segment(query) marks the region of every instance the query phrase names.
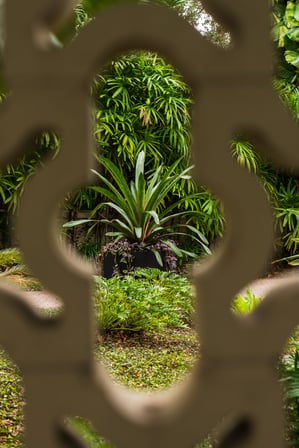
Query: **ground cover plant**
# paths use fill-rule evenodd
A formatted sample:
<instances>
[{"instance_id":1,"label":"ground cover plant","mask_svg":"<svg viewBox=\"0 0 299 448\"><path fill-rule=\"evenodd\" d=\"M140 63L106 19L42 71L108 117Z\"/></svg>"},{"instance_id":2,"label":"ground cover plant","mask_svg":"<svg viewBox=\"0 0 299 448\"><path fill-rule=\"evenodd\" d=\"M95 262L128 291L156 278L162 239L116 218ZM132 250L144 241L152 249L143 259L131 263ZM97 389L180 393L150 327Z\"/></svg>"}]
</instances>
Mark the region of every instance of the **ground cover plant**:
<instances>
[{"instance_id":1,"label":"ground cover plant","mask_svg":"<svg viewBox=\"0 0 299 448\"><path fill-rule=\"evenodd\" d=\"M286 426L286 438L289 447L294 448L299 447L299 328L298 326L293 335L289 338L287 346L279 361L279 370L282 383L284 388L285 412L287 417Z\"/></svg>"},{"instance_id":2,"label":"ground cover plant","mask_svg":"<svg viewBox=\"0 0 299 448\"><path fill-rule=\"evenodd\" d=\"M152 331L168 328L192 328L193 310L192 287L187 278L175 274L171 274L154 269L139 269L134 274L121 277L114 277L108 280L101 277L95 277L96 287L94 295L97 321L102 332L123 331L131 332Z\"/></svg>"},{"instance_id":3,"label":"ground cover plant","mask_svg":"<svg viewBox=\"0 0 299 448\"><path fill-rule=\"evenodd\" d=\"M1 349L0 354L0 435L0 446L7 448L22 448L23 424L24 393L21 377L17 368Z\"/></svg>"}]
</instances>

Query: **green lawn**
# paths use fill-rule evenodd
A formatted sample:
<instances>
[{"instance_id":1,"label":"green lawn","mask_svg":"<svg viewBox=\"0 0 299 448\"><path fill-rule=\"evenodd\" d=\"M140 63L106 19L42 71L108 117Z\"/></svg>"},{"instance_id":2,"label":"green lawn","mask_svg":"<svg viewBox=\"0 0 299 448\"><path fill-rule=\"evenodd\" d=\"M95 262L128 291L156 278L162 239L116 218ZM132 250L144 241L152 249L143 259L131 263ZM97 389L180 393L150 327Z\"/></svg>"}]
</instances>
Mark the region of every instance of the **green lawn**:
<instances>
[{"instance_id":1,"label":"green lawn","mask_svg":"<svg viewBox=\"0 0 299 448\"><path fill-rule=\"evenodd\" d=\"M0 446L7 448L18 448L22 446L23 422L23 407L24 403L22 379L16 367L6 356L2 350L0 353L0 397L1 401L0 406Z\"/></svg>"},{"instance_id":2,"label":"green lawn","mask_svg":"<svg viewBox=\"0 0 299 448\"><path fill-rule=\"evenodd\" d=\"M113 379L135 390L162 390L182 380L190 371L198 353L198 342L192 329L166 329L159 334L155 333L134 333L116 332L100 337L95 347L94 355L97 360L101 359ZM1 405L0 412L0 446L7 448L17 448L22 447L23 424L23 406L24 402L22 380L16 367L1 351L0 356L0 367L1 371L0 380ZM93 430L90 424L82 418L77 417L71 420L71 425L82 437L88 444L89 448L107 448L111 446L98 435ZM211 445L207 441L200 447L207 448Z\"/></svg>"}]
</instances>

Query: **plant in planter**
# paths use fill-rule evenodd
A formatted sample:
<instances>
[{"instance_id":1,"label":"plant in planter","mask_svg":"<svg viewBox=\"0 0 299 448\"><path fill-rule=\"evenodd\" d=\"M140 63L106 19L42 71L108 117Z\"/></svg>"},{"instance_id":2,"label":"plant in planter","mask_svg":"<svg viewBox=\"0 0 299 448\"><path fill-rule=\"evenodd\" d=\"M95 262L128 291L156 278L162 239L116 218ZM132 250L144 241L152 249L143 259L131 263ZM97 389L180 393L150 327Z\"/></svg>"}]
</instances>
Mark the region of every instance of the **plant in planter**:
<instances>
[{"instance_id":1,"label":"plant in planter","mask_svg":"<svg viewBox=\"0 0 299 448\"><path fill-rule=\"evenodd\" d=\"M117 274L129 273L136 268L142 268L146 267L151 268L157 268L161 270L171 271L175 271L177 267L177 257L169 246L163 242L158 242L154 244L146 245L145 243L131 242L126 239L109 242L102 247L100 254L100 258L102 261L102 273L105 278L109 278ZM175 245L176 245L176 241L170 241Z\"/></svg>"},{"instance_id":2,"label":"plant in planter","mask_svg":"<svg viewBox=\"0 0 299 448\"><path fill-rule=\"evenodd\" d=\"M189 172L193 167L189 167L176 174L176 169L181 160L178 160L163 173L161 165L153 174L146 177L144 168L145 162L145 154L142 150L137 157L134 178L129 184L123 174L114 163L108 159L101 157L100 162L106 170L108 177L94 171L104 186L93 186L92 189L109 199L109 202L101 202L92 211L89 219L67 222L63 227L68 227L89 222L96 224L100 221L110 226L113 230L106 233L107 237L112 237L113 241L106 244L102 249L101 253L103 261L110 255L121 270L131 270L135 265L134 261L140 253L146 253L156 260L156 265L166 269L175 270L177 257L197 257L194 253L179 248L173 237L188 237L201 246L206 253L210 252L207 239L198 229L188 224L188 214L197 212L180 211L181 204L189 197L185 195L183 200L172 201L170 205L166 205L168 195L180 180L190 178ZM108 207L114 211L116 217L111 219L104 218L99 220L93 219L94 215L104 207ZM149 267L154 267L151 262Z\"/></svg>"}]
</instances>

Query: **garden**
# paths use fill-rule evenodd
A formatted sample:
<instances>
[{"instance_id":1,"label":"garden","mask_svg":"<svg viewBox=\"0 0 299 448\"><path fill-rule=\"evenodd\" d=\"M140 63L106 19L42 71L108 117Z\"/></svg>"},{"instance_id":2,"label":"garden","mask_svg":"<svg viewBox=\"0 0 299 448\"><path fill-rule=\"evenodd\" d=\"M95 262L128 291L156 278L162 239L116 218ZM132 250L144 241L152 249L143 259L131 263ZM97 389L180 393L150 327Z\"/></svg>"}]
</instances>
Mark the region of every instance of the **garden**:
<instances>
[{"instance_id":1,"label":"garden","mask_svg":"<svg viewBox=\"0 0 299 448\"><path fill-rule=\"evenodd\" d=\"M192 180L191 137L193 99L191 91L175 68L159 55L147 52L133 52L115 59L98 75L93 84L95 136L97 150L92 186L68 193L63 204L58 232L80 256L86 258L95 268L93 297L97 328L93 356L101 361L115 381L135 390L149 392L168 388L187 377L200 353L200 341L195 330L195 315L193 289L190 273L192 263L212 255L225 232L225 217L222 204L212 193ZM231 142L231 156L242 166L258 177L273 208L277 237L273 245L273 257L266 275L272 276L278 271L299 266L299 177L293 173L284 173L274 168L256 152L254 146L242 136L236 135ZM13 235L13 217L18 211L18 199L38 167L42 167L46 158L55 158L59 152L60 140L54 132L44 131L32 143L32 153L0 172L0 280L28 292L43 291L43 287L25 265ZM299 120L299 0L273 0L273 39L277 48L277 64L273 87L295 120ZM21 374L5 352L0 353L0 445L6 448L17 448L23 446L25 398ZM284 401L286 420L286 439L290 448L299 447L299 334L297 329L289 339L277 363L277 375L284 391ZM194 26L200 19L206 36L214 43L223 47L230 46L230 36L205 13L198 2L169 0L162 2L174 8ZM101 6L99 0L83 0L75 9L74 21L54 37L53 45L62 45L88 23ZM111 444L94 431L90 423L81 416L72 416L69 421L71 428L92 448L112 448ZM262 300L249 289L235 298L231 306L231 313L246 314L254 310ZM195 448L212 448L218 439L216 431ZM59 309L46 307L44 312L55 316ZM3 91L3 101L7 92Z\"/></svg>"}]
</instances>

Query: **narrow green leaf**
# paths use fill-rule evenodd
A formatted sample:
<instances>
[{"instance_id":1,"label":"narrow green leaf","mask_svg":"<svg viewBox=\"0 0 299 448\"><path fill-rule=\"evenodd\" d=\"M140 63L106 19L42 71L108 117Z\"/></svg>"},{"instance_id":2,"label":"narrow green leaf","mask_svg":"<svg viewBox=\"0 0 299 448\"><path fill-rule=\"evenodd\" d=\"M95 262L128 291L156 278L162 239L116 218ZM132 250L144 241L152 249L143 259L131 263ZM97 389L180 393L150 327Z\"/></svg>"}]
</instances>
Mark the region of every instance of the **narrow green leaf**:
<instances>
[{"instance_id":1,"label":"narrow green leaf","mask_svg":"<svg viewBox=\"0 0 299 448\"><path fill-rule=\"evenodd\" d=\"M288 38L292 40L292 41L299 42L299 26L294 28L293 28L288 31L287 34Z\"/></svg>"},{"instance_id":2,"label":"narrow green leaf","mask_svg":"<svg viewBox=\"0 0 299 448\"><path fill-rule=\"evenodd\" d=\"M98 220L90 219L83 219L79 220L76 220L70 221L62 225L64 226L61 227L68 228L69 228L84 224L97 221Z\"/></svg>"},{"instance_id":3,"label":"narrow green leaf","mask_svg":"<svg viewBox=\"0 0 299 448\"><path fill-rule=\"evenodd\" d=\"M125 210L121 207L111 202L110 202L105 203L105 204L117 211L120 216L124 218L124 219L129 225L133 227L135 222L132 216L131 215L126 213L126 210Z\"/></svg>"},{"instance_id":4,"label":"narrow green leaf","mask_svg":"<svg viewBox=\"0 0 299 448\"><path fill-rule=\"evenodd\" d=\"M297 68L299 68L299 53L295 51L287 50L285 52L285 58L287 62L293 65Z\"/></svg>"},{"instance_id":5,"label":"narrow green leaf","mask_svg":"<svg viewBox=\"0 0 299 448\"><path fill-rule=\"evenodd\" d=\"M108 232L107 231L106 236L110 236L114 237L119 236L123 236L123 233L121 232L114 232L110 231L112 232Z\"/></svg>"},{"instance_id":6,"label":"narrow green leaf","mask_svg":"<svg viewBox=\"0 0 299 448\"><path fill-rule=\"evenodd\" d=\"M187 255L189 257L194 258L198 258L198 255L195 253L188 251L184 249L180 249L180 250L182 254L183 255Z\"/></svg>"},{"instance_id":7,"label":"narrow green leaf","mask_svg":"<svg viewBox=\"0 0 299 448\"><path fill-rule=\"evenodd\" d=\"M135 234L138 240L141 240L142 236L142 228L140 227L136 227L134 228Z\"/></svg>"},{"instance_id":8,"label":"narrow green leaf","mask_svg":"<svg viewBox=\"0 0 299 448\"><path fill-rule=\"evenodd\" d=\"M158 251L154 249L152 249L152 251L154 254L158 263L162 268L163 266L163 261L159 252L160 251Z\"/></svg>"},{"instance_id":9,"label":"narrow green leaf","mask_svg":"<svg viewBox=\"0 0 299 448\"><path fill-rule=\"evenodd\" d=\"M145 211L145 213L153 217L154 221L157 225L160 225L160 220L158 215L155 211L151 210L152 211Z\"/></svg>"},{"instance_id":10,"label":"narrow green leaf","mask_svg":"<svg viewBox=\"0 0 299 448\"><path fill-rule=\"evenodd\" d=\"M181 258L182 256L182 251L174 244L172 242L168 240L163 240L163 244L164 242L174 253L177 257Z\"/></svg>"},{"instance_id":11,"label":"narrow green leaf","mask_svg":"<svg viewBox=\"0 0 299 448\"><path fill-rule=\"evenodd\" d=\"M130 226L126 225L125 223L117 219L109 220L104 219L100 221L103 223L109 224L112 227L121 232L124 238L133 239L135 238L135 234L134 229L131 229Z\"/></svg>"},{"instance_id":12,"label":"narrow green leaf","mask_svg":"<svg viewBox=\"0 0 299 448\"><path fill-rule=\"evenodd\" d=\"M137 158L135 170L135 185L137 186L139 182L139 177L144 175L144 165L145 155L144 151L141 151L138 156Z\"/></svg>"},{"instance_id":13,"label":"narrow green leaf","mask_svg":"<svg viewBox=\"0 0 299 448\"><path fill-rule=\"evenodd\" d=\"M285 13L285 21L287 25L289 28L299 26L299 22L298 21L295 17L295 13L297 16L297 10L295 10L295 3L292 2L294 1L288 1L286 6Z\"/></svg>"},{"instance_id":14,"label":"narrow green leaf","mask_svg":"<svg viewBox=\"0 0 299 448\"><path fill-rule=\"evenodd\" d=\"M208 245L209 243L205 236L197 229L193 226L189 225L186 225L186 229L187 228L197 234L200 239L206 244Z\"/></svg>"}]
</instances>

